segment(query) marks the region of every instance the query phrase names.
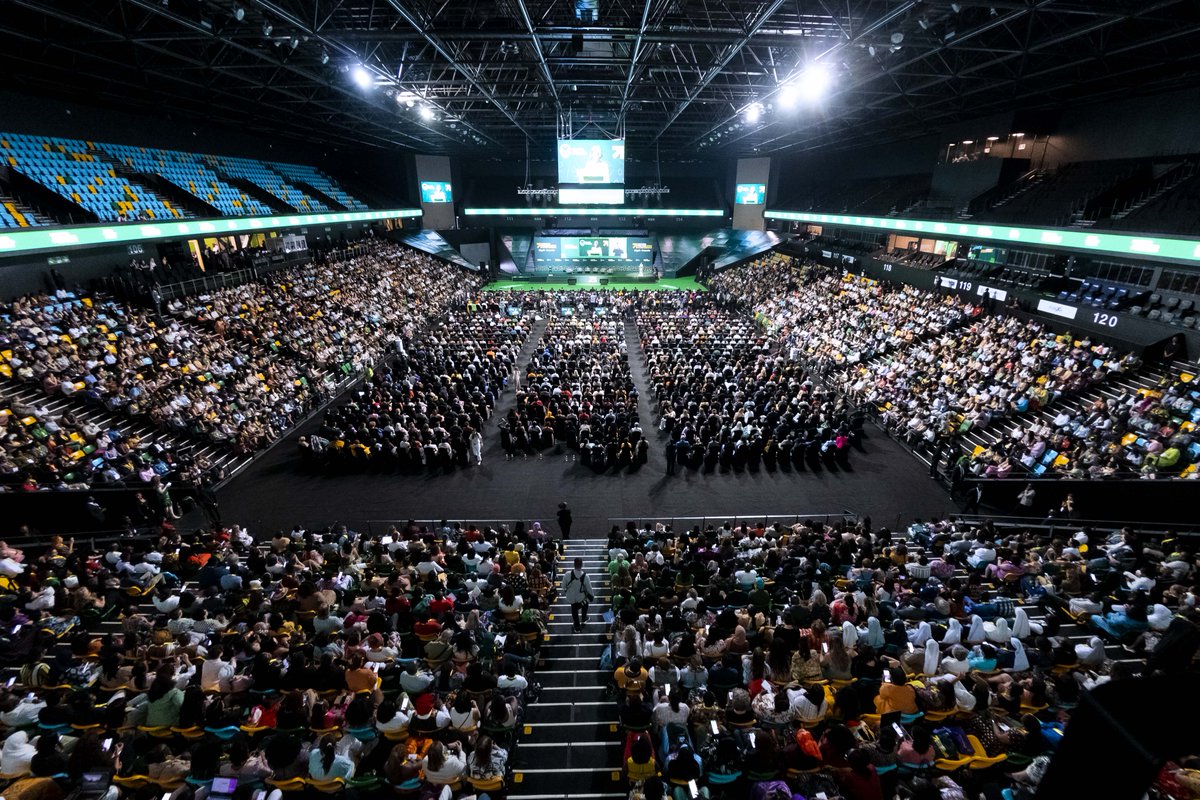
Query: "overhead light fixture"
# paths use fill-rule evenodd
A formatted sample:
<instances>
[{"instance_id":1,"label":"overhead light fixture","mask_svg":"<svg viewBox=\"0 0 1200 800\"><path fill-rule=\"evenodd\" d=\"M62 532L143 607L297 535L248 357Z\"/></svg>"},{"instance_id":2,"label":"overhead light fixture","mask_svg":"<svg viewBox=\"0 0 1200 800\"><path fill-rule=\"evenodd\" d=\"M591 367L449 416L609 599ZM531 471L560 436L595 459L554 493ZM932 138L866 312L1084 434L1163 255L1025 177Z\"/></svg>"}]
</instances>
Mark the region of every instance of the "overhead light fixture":
<instances>
[{"instance_id":1,"label":"overhead light fixture","mask_svg":"<svg viewBox=\"0 0 1200 800\"><path fill-rule=\"evenodd\" d=\"M989 136L988 138L987 136L987 141L992 142L998 141L1000 137L996 136Z\"/></svg>"},{"instance_id":2,"label":"overhead light fixture","mask_svg":"<svg viewBox=\"0 0 1200 800\"><path fill-rule=\"evenodd\" d=\"M828 65L821 63L814 63L809 65L801 77L801 85L809 102L818 102L828 93L833 81L833 73Z\"/></svg>"},{"instance_id":3,"label":"overhead light fixture","mask_svg":"<svg viewBox=\"0 0 1200 800\"><path fill-rule=\"evenodd\" d=\"M955 14L962 12L962 5L958 3L951 3L950 7Z\"/></svg>"},{"instance_id":4,"label":"overhead light fixture","mask_svg":"<svg viewBox=\"0 0 1200 800\"><path fill-rule=\"evenodd\" d=\"M761 118L763 110L762 104L755 102L746 108L744 115L745 121L750 124L755 124L759 122Z\"/></svg>"},{"instance_id":5,"label":"overhead light fixture","mask_svg":"<svg viewBox=\"0 0 1200 800\"><path fill-rule=\"evenodd\" d=\"M270 21L264 21L262 28L262 33L264 37L270 37L273 31L273 26Z\"/></svg>"},{"instance_id":6,"label":"overhead light fixture","mask_svg":"<svg viewBox=\"0 0 1200 800\"><path fill-rule=\"evenodd\" d=\"M320 59L320 63L323 65L327 65L330 59L328 51L322 48Z\"/></svg>"},{"instance_id":7,"label":"overhead light fixture","mask_svg":"<svg viewBox=\"0 0 1200 800\"><path fill-rule=\"evenodd\" d=\"M799 88L793 83L787 83L781 89L779 95L779 100L781 108L789 109L793 108L796 104L799 94Z\"/></svg>"},{"instance_id":8,"label":"overhead light fixture","mask_svg":"<svg viewBox=\"0 0 1200 800\"><path fill-rule=\"evenodd\" d=\"M290 37L289 43L290 49L294 51L299 47L300 43L300 39L296 36Z\"/></svg>"},{"instance_id":9,"label":"overhead light fixture","mask_svg":"<svg viewBox=\"0 0 1200 800\"><path fill-rule=\"evenodd\" d=\"M930 23L926 17L922 17L917 20L919 25L922 30L928 30Z\"/></svg>"},{"instance_id":10,"label":"overhead light fixture","mask_svg":"<svg viewBox=\"0 0 1200 800\"><path fill-rule=\"evenodd\" d=\"M897 31L890 35L890 40L893 45L900 45L904 40L904 32Z\"/></svg>"},{"instance_id":11,"label":"overhead light fixture","mask_svg":"<svg viewBox=\"0 0 1200 800\"><path fill-rule=\"evenodd\" d=\"M872 57L875 57L877 52L875 46L871 44L868 48L869 55Z\"/></svg>"},{"instance_id":12,"label":"overhead light fixture","mask_svg":"<svg viewBox=\"0 0 1200 800\"><path fill-rule=\"evenodd\" d=\"M435 117L435 112L433 108L429 106L422 106L420 109L419 114L421 118L426 121L432 121Z\"/></svg>"},{"instance_id":13,"label":"overhead light fixture","mask_svg":"<svg viewBox=\"0 0 1200 800\"><path fill-rule=\"evenodd\" d=\"M962 144L965 145L970 145L974 143L974 140L963 140Z\"/></svg>"},{"instance_id":14,"label":"overhead light fixture","mask_svg":"<svg viewBox=\"0 0 1200 800\"><path fill-rule=\"evenodd\" d=\"M1015 138L1022 138L1026 135L1023 133L1012 133L1011 136Z\"/></svg>"},{"instance_id":15,"label":"overhead light fixture","mask_svg":"<svg viewBox=\"0 0 1200 800\"><path fill-rule=\"evenodd\" d=\"M354 83L364 90L372 87L374 82L372 75L363 65L356 65L351 72L351 76Z\"/></svg>"},{"instance_id":16,"label":"overhead light fixture","mask_svg":"<svg viewBox=\"0 0 1200 800\"><path fill-rule=\"evenodd\" d=\"M236 21L241 22L245 19L245 8L239 4L234 4L232 15Z\"/></svg>"}]
</instances>

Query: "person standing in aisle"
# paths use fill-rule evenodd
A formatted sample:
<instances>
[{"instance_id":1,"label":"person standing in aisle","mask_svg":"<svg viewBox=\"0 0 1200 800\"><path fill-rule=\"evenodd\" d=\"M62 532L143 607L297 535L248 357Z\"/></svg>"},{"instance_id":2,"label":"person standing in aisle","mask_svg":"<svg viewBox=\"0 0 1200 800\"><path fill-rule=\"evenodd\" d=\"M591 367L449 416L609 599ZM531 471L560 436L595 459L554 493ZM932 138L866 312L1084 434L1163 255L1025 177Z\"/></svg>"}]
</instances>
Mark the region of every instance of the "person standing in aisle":
<instances>
[{"instance_id":1,"label":"person standing in aisle","mask_svg":"<svg viewBox=\"0 0 1200 800\"><path fill-rule=\"evenodd\" d=\"M595 598L589 574L583 570L583 558L575 558L573 569L566 573L562 583L564 600L570 604L573 621L573 630L578 633L582 631L583 627L587 620L589 603Z\"/></svg>"},{"instance_id":2,"label":"person standing in aisle","mask_svg":"<svg viewBox=\"0 0 1200 800\"><path fill-rule=\"evenodd\" d=\"M572 523L572 514L566 502L561 502L558 506L557 517L563 540L569 539Z\"/></svg>"}]
</instances>

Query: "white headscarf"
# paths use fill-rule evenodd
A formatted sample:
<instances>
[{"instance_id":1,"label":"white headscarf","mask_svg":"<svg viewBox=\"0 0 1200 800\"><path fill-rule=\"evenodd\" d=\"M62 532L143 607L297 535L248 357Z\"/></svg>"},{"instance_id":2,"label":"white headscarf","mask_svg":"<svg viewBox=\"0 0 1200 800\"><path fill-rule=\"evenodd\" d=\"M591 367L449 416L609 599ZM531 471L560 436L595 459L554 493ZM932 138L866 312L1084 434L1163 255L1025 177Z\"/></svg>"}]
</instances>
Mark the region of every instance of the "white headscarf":
<instances>
[{"instance_id":1,"label":"white headscarf","mask_svg":"<svg viewBox=\"0 0 1200 800\"><path fill-rule=\"evenodd\" d=\"M36 751L35 746L29 743L29 736L25 731L17 730L10 734L0 749L0 772L9 775L28 775L31 770L30 762Z\"/></svg>"},{"instance_id":2,"label":"white headscarf","mask_svg":"<svg viewBox=\"0 0 1200 800\"><path fill-rule=\"evenodd\" d=\"M1092 667L1099 667L1105 662L1106 658L1103 642L1099 637L1093 635L1086 644L1080 644L1075 646L1075 650L1076 656L1081 665Z\"/></svg>"},{"instance_id":3,"label":"white headscarf","mask_svg":"<svg viewBox=\"0 0 1200 800\"><path fill-rule=\"evenodd\" d=\"M1015 672L1022 672L1030 670L1030 663L1022 643L1018 638L1014 637L1009 641L1014 651L1014 661L1011 669Z\"/></svg>"},{"instance_id":4,"label":"white headscarf","mask_svg":"<svg viewBox=\"0 0 1200 800\"><path fill-rule=\"evenodd\" d=\"M876 649L883 647L885 642L880 621L877 617L872 616L868 618L866 632L860 631L861 637L866 645Z\"/></svg>"},{"instance_id":5,"label":"white headscarf","mask_svg":"<svg viewBox=\"0 0 1200 800\"><path fill-rule=\"evenodd\" d=\"M1167 629L1171 622L1172 618L1172 613L1167 607L1161 604L1154 604L1147 618L1150 628L1156 631L1163 631Z\"/></svg>"},{"instance_id":6,"label":"white headscarf","mask_svg":"<svg viewBox=\"0 0 1200 800\"><path fill-rule=\"evenodd\" d=\"M947 630L942 640L942 646L960 644L962 640L962 626L958 619L953 618L949 618Z\"/></svg>"},{"instance_id":7,"label":"white headscarf","mask_svg":"<svg viewBox=\"0 0 1200 800\"><path fill-rule=\"evenodd\" d=\"M923 647L928 640L932 637L931 625L927 622L921 622L918 628L908 631L907 635L909 642L916 646Z\"/></svg>"},{"instance_id":8,"label":"white headscarf","mask_svg":"<svg viewBox=\"0 0 1200 800\"><path fill-rule=\"evenodd\" d=\"M1012 635L1023 640L1028 638L1032 635L1040 635L1043 631L1041 624L1035 624L1030 622L1028 615L1023 607L1017 607L1015 611L1015 617L1012 628Z\"/></svg>"},{"instance_id":9,"label":"white headscarf","mask_svg":"<svg viewBox=\"0 0 1200 800\"><path fill-rule=\"evenodd\" d=\"M852 648L856 645L858 637L858 630L849 620L842 623L842 637L843 643L846 648Z\"/></svg>"},{"instance_id":10,"label":"white headscarf","mask_svg":"<svg viewBox=\"0 0 1200 800\"><path fill-rule=\"evenodd\" d=\"M967 635L966 642L970 644L976 644L984 642L986 637L983 620L979 615L972 615L970 622L970 627Z\"/></svg>"},{"instance_id":11,"label":"white headscarf","mask_svg":"<svg viewBox=\"0 0 1200 800\"><path fill-rule=\"evenodd\" d=\"M997 619L993 625L985 627L987 638L995 644L1007 645L1012 636L1008 620L1002 617Z\"/></svg>"},{"instance_id":12,"label":"white headscarf","mask_svg":"<svg viewBox=\"0 0 1200 800\"><path fill-rule=\"evenodd\" d=\"M940 661L941 651L936 640L931 638L926 642L923 669L923 673L927 676L932 676L937 674Z\"/></svg>"}]
</instances>

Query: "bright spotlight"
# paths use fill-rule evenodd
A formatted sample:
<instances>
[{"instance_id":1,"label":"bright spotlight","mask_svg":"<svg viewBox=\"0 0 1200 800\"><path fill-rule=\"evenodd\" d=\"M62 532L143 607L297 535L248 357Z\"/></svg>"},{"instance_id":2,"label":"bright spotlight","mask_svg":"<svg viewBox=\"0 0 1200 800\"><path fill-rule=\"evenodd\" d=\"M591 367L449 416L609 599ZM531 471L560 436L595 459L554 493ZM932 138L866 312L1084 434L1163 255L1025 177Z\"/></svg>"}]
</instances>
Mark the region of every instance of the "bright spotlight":
<instances>
[{"instance_id":1,"label":"bright spotlight","mask_svg":"<svg viewBox=\"0 0 1200 800\"><path fill-rule=\"evenodd\" d=\"M433 108L426 106L422 106L420 109L419 114L421 118L426 121L430 121L434 119L435 115Z\"/></svg>"},{"instance_id":2,"label":"bright spotlight","mask_svg":"<svg viewBox=\"0 0 1200 800\"><path fill-rule=\"evenodd\" d=\"M745 112L745 121L750 124L756 124L760 120L762 113L762 106L758 103L754 103L747 108Z\"/></svg>"},{"instance_id":3,"label":"bright spotlight","mask_svg":"<svg viewBox=\"0 0 1200 800\"><path fill-rule=\"evenodd\" d=\"M233 8L233 16L236 21L241 22L245 19L245 8L238 4L235 4Z\"/></svg>"},{"instance_id":4,"label":"bright spotlight","mask_svg":"<svg viewBox=\"0 0 1200 800\"><path fill-rule=\"evenodd\" d=\"M354 83L362 89L367 89L374 85L373 78L368 70L360 64L354 67L351 74Z\"/></svg>"},{"instance_id":5,"label":"bright spotlight","mask_svg":"<svg viewBox=\"0 0 1200 800\"><path fill-rule=\"evenodd\" d=\"M783 86L780 91L779 98L780 106L786 109L794 108L799 97L799 89L795 84L789 83Z\"/></svg>"},{"instance_id":6,"label":"bright spotlight","mask_svg":"<svg viewBox=\"0 0 1200 800\"><path fill-rule=\"evenodd\" d=\"M816 63L808 66L801 77L800 85L808 102L818 102L828 93L833 81L833 74L826 64Z\"/></svg>"}]
</instances>

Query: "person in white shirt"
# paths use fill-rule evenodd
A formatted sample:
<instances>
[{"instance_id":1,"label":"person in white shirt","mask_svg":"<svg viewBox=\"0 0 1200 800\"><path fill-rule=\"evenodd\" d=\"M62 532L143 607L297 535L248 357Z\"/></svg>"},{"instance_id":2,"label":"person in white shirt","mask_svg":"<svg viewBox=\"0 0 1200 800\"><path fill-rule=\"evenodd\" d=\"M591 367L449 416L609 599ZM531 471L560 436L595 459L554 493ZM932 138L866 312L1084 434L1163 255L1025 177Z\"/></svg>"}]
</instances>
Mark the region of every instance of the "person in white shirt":
<instances>
[{"instance_id":1,"label":"person in white shirt","mask_svg":"<svg viewBox=\"0 0 1200 800\"><path fill-rule=\"evenodd\" d=\"M517 672L515 664L510 661L507 666L505 673L497 678L497 689L517 692L523 692L528 686L528 682L526 678Z\"/></svg>"},{"instance_id":2,"label":"person in white shirt","mask_svg":"<svg viewBox=\"0 0 1200 800\"><path fill-rule=\"evenodd\" d=\"M37 723L40 711L48 706L40 697L26 698L20 698L15 694L9 693L0 702L0 723L11 729L30 726Z\"/></svg>"}]
</instances>

